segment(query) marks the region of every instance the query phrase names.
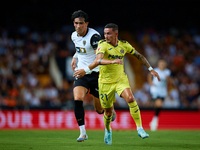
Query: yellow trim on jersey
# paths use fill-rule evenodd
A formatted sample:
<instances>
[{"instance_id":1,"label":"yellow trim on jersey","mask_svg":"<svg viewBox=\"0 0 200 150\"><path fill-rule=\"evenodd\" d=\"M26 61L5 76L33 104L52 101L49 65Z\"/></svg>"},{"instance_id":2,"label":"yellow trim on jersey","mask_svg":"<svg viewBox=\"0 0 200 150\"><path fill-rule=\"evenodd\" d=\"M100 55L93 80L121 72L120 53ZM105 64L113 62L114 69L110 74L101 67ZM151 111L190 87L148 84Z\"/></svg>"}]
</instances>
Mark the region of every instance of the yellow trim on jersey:
<instances>
[{"instance_id":1,"label":"yellow trim on jersey","mask_svg":"<svg viewBox=\"0 0 200 150\"><path fill-rule=\"evenodd\" d=\"M116 46L114 46L106 42L105 38L104 40L100 40L98 46L96 53L96 54L103 53L104 55L104 59L112 60L117 59L122 59L122 62L126 53L134 54L135 52L135 48L130 45L127 41L124 41L118 40L118 45ZM125 75L124 70L124 65L116 64L111 64L107 65L99 65L99 71L100 73L99 78L99 82L104 83L112 83L116 82L122 77Z\"/></svg>"}]
</instances>

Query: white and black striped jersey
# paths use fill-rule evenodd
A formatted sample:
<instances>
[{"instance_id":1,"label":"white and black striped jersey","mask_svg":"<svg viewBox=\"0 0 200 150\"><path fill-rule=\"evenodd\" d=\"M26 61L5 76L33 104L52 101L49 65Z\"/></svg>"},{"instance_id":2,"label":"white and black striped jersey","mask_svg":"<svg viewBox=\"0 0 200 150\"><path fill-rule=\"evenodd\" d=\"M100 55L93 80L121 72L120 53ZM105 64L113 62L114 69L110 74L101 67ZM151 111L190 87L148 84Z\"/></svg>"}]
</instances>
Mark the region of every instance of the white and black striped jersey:
<instances>
[{"instance_id":1,"label":"white and black striped jersey","mask_svg":"<svg viewBox=\"0 0 200 150\"><path fill-rule=\"evenodd\" d=\"M101 40L101 37L99 33L95 30L91 28L88 28L85 36L78 36L77 32L75 31L72 33L71 38L75 45L76 51L77 55L78 53L78 58L77 69L83 69L90 65L94 60L95 60L96 56L94 49L95 50L97 49L99 40ZM99 67L97 67L92 70L92 71L99 72Z\"/></svg>"}]
</instances>

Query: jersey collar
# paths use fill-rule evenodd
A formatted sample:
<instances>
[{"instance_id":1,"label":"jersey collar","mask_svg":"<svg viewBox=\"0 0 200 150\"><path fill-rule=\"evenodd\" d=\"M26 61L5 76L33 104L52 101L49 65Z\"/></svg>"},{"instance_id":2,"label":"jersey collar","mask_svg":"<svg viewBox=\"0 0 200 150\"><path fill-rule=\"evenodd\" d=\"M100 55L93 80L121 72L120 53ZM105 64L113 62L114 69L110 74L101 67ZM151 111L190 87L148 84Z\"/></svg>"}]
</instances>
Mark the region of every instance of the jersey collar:
<instances>
[{"instance_id":1,"label":"jersey collar","mask_svg":"<svg viewBox=\"0 0 200 150\"><path fill-rule=\"evenodd\" d=\"M89 28L87 28L86 34L83 36L78 36L78 33L77 35L78 37L82 37L82 38L86 36L89 31Z\"/></svg>"},{"instance_id":2,"label":"jersey collar","mask_svg":"<svg viewBox=\"0 0 200 150\"><path fill-rule=\"evenodd\" d=\"M118 42L116 46L114 46L112 45L113 47L117 47L119 42L119 39ZM111 44L110 44L111 45Z\"/></svg>"}]
</instances>

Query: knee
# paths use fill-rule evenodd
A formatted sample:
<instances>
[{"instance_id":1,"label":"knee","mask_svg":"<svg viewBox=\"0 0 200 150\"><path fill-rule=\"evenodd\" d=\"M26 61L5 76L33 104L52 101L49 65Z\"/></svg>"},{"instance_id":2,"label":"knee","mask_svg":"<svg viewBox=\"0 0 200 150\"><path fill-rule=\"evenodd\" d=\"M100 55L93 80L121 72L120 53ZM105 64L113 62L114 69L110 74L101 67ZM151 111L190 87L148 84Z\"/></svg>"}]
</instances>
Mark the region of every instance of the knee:
<instances>
[{"instance_id":1,"label":"knee","mask_svg":"<svg viewBox=\"0 0 200 150\"><path fill-rule=\"evenodd\" d=\"M129 95L126 99L127 103L130 103L135 101L135 99L133 95Z\"/></svg>"},{"instance_id":2,"label":"knee","mask_svg":"<svg viewBox=\"0 0 200 150\"><path fill-rule=\"evenodd\" d=\"M95 111L99 114L103 114L104 112L105 111L101 108L95 108Z\"/></svg>"},{"instance_id":3,"label":"knee","mask_svg":"<svg viewBox=\"0 0 200 150\"><path fill-rule=\"evenodd\" d=\"M155 102L155 107L160 108L162 107L162 99L157 99Z\"/></svg>"},{"instance_id":4,"label":"knee","mask_svg":"<svg viewBox=\"0 0 200 150\"><path fill-rule=\"evenodd\" d=\"M111 117L112 115L112 111L105 111L105 115L108 117Z\"/></svg>"},{"instance_id":5,"label":"knee","mask_svg":"<svg viewBox=\"0 0 200 150\"><path fill-rule=\"evenodd\" d=\"M74 96L74 100L77 101L75 100L79 100L83 101L84 100L84 96L80 95L76 95L78 96Z\"/></svg>"}]
</instances>

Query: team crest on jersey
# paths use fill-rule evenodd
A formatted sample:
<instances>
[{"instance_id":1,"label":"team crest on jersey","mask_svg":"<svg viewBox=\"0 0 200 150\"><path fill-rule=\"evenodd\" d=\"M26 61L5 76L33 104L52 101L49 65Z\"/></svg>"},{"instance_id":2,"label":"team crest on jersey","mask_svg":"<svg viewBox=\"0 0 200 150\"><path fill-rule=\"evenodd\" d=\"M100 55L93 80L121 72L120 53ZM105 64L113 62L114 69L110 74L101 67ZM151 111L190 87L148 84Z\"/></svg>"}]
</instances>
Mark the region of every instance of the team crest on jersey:
<instances>
[{"instance_id":1,"label":"team crest on jersey","mask_svg":"<svg viewBox=\"0 0 200 150\"><path fill-rule=\"evenodd\" d=\"M98 46L97 51L100 51L101 47L99 47Z\"/></svg>"},{"instance_id":2,"label":"team crest on jersey","mask_svg":"<svg viewBox=\"0 0 200 150\"><path fill-rule=\"evenodd\" d=\"M83 43L84 47L86 44L86 40L84 40Z\"/></svg>"},{"instance_id":3,"label":"team crest on jersey","mask_svg":"<svg viewBox=\"0 0 200 150\"><path fill-rule=\"evenodd\" d=\"M124 54L124 50L122 49L119 51L123 54Z\"/></svg>"}]
</instances>

